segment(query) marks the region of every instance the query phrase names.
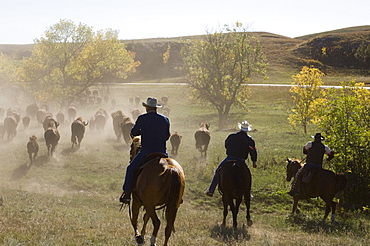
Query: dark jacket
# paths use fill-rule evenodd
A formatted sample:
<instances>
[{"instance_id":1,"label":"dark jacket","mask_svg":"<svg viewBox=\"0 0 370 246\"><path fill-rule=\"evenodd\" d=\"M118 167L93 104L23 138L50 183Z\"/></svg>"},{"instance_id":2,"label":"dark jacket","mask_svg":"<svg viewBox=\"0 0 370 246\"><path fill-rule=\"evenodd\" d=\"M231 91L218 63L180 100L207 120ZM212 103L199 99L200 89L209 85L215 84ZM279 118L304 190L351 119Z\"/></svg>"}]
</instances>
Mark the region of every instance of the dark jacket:
<instances>
[{"instance_id":1,"label":"dark jacket","mask_svg":"<svg viewBox=\"0 0 370 246\"><path fill-rule=\"evenodd\" d=\"M149 154L150 153L158 152L162 153L166 153L166 142L170 136L170 123L168 118L156 112L149 112L139 116L134 126L131 130L131 134L134 136L138 136L141 135L141 152Z\"/></svg>"},{"instance_id":2,"label":"dark jacket","mask_svg":"<svg viewBox=\"0 0 370 246\"><path fill-rule=\"evenodd\" d=\"M233 156L244 159L244 160L248 158L248 154L252 155L251 156L251 160L253 161L257 161L257 151L255 147L255 142L252 137L247 134L247 133L243 131L238 131L240 132L233 133L229 135L225 141L226 154L229 156Z\"/></svg>"}]
</instances>

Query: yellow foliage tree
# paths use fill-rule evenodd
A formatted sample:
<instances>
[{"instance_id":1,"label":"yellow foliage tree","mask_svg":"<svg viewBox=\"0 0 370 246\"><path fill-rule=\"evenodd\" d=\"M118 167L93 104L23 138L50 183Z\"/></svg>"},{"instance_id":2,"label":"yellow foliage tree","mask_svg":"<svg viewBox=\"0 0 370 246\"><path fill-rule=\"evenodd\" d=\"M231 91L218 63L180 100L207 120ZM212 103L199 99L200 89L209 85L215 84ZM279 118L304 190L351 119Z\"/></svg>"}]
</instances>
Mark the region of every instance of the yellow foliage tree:
<instances>
[{"instance_id":1,"label":"yellow foliage tree","mask_svg":"<svg viewBox=\"0 0 370 246\"><path fill-rule=\"evenodd\" d=\"M30 57L23 60L19 70L20 78L27 90L33 94L35 98L41 101L56 101L60 103L65 102L70 103L83 92L88 88L95 83L103 83L108 82L111 77L125 78L131 73L135 71L135 69L140 63L134 61L134 54L126 50L125 45L118 40L118 32L110 29L98 31L94 33L91 28L83 24L75 25L71 20L62 20L45 31L45 36L35 40L35 46Z\"/></svg>"},{"instance_id":2,"label":"yellow foliage tree","mask_svg":"<svg viewBox=\"0 0 370 246\"><path fill-rule=\"evenodd\" d=\"M307 134L307 125L311 122L316 122L319 118L317 112L318 107L322 102L325 98L325 91L320 87L323 85L322 78L325 75L320 70L316 68L312 68L304 66L300 72L296 75L291 76L295 80L292 84L290 91L293 101L293 107L290 111L288 119L291 125L295 127L298 125L302 126L305 134Z\"/></svg>"}]
</instances>

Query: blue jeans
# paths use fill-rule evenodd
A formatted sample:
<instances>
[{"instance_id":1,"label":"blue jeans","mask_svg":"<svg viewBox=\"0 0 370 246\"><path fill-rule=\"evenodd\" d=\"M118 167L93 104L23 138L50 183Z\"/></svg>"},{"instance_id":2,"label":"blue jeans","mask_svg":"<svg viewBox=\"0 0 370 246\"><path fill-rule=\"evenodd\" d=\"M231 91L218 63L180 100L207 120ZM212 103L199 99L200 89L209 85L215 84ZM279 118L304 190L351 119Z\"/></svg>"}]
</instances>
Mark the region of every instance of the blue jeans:
<instances>
[{"instance_id":1,"label":"blue jeans","mask_svg":"<svg viewBox=\"0 0 370 246\"><path fill-rule=\"evenodd\" d=\"M131 162L127 167L126 172L125 179L123 187L123 189L125 192L126 193L131 193L132 190L134 185L135 180L135 176L136 172L145 161L145 160L148 155L147 153L139 152L134 158Z\"/></svg>"},{"instance_id":2,"label":"blue jeans","mask_svg":"<svg viewBox=\"0 0 370 246\"><path fill-rule=\"evenodd\" d=\"M214 193L216 187L218 183L218 172L224 163L225 163L231 160L235 160L243 162L245 165L245 159L233 156L227 156L219 165L216 170L214 175L210 186L208 190L212 193Z\"/></svg>"},{"instance_id":3,"label":"blue jeans","mask_svg":"<svg viewBox=\"0 0 370 246\"><path fill-rule=\"evenodd\" d=\"M322 168L322 165L320 164L310 163L306 163L304 166L304 167L306 171L311 171L309 170L315 169Z\"/></svg>"}]
</instances>

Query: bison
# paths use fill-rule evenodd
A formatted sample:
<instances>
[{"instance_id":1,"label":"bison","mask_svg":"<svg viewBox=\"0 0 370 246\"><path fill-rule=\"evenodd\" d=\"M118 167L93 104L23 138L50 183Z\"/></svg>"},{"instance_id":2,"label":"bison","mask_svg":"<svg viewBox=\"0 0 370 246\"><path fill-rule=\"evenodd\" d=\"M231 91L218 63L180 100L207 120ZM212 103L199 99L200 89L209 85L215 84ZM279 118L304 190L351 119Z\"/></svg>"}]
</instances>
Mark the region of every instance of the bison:
<instances>
[{"instance_id":1,"label":"bison","mask_svg":"<svg viewBox=\"0 0 370 246\"><path fill-rule=\"evenodd\" d=\"M108 115L105 109L100 108L95 114L94 119L95 125L95 129L100 132L104 130L106 122L108 119Z\"/></svg>"},{"instance_id":2,"label":"bison","mask_svg":"<svg viewBox=\"0 0 370 246\"><path fill-rule=\"evenodd\" d=\"M176 157L178 154L179 145L180 145L182 137L178 132L174 132L176 133L171 134L170 138L171 148L172 146L171 153L172 155Z\"/></svg>"},{"instance_id":3,"label":"bison","mask_svg":"<svg viewBox=\"0 0 370 246\"><path fill-rule=\"evenodd\" d=\"M37 142L37 138L34 134L33 136L29 137L29 142L27 144L27 150L29 155L30 163L31 164L36 160L39 149L39 146Z\"/></svg>"},{"instance_id":4,"label":"bison","mask_svg":"<svg viewBox=\"0 0 370 246\"><path fill-rule=\"evenodd\" d=\"M4 120L4 125L5 133L7 133L7 139L10 140L14 138L16 136L17 132L17 127L18 123L16 118L13 116L7 116Z\"/></svg>"},{"instance_id":5,"label":"bison","mask_svg":"<svg viewBox=\"0 0 370 246\"><path fill-rule=\"evenodd\" d=\"M58 121L62 128L63 124L64 126L65 119L65 115L60 111L59 111L56 116L56 120Z\"/></svg>"},{"instance_id":6,"label":"bison","mask_svg":"<svg viewBox=\"0 0 370 246\"><path fill-rule=\"evenodd\" d=\"M74 121L72 122L71 127L71 131L72 135L71 137L72 147L73 149L75 145L77 145L79 149L80 145L80 144L84 136L85 131L85 127L89 124L84 121L83 121L81 117L79 117Z\"/></svg>"},{"instance_id":7,"label":"bison","mask_svg":"<svg viewBox=\"0 0 370 246\"><path fill-rule=\"evenodd\" d=\"M45 132L50 126L52 121L53 123L54 121L54 124L57 128L59 125L58 121L55 120L52 116L53 115L47 115L42 122L42 124Z\"/></svg>"},{"instance_id":8,"label":"bison","mask_svg":"<svg viewBox=\"0 0 370 246\"><path fill-rule=\"evenodd\" d=\"M121 141L120 140L123 134L123 130L122 128L124 124L123 123L127 121L127 122L131 121L128 116L127 116L120 110L114 111L111 115L113 122L113 129L117 138L117 141Z\"/></svg>"},{"instance_id":9,"label":"bison","mask_svg":"<svg viewBox=\"0 0 370 246\"><path fill-rule=\"evenodd\" d=\"M22 122L25 130L26 129L29 127L30 121L30 117L28 116L26 116L22 118Z\"/></svg>"},{"instance_id":10,"label":"bison","mask_svg":"<svg viewBox=\"0 0 370 246\"><path fill-rule=\"evenodd\" d=\"M44 137L45 141L48 151L48 156L53 156L53 154L58 143L60 139L60 135L55 121L49 121L49 123L48 127L44 133Z\"/></svg>"},{"instance_id":11,"label":"bison","mask_svg":"<svg viewBox=\"0 0 370 246\"><path fill-rule=\"evenodd\" d=\"M30 118L34 118L36 116L36 112L39 110L39 106L38 108L37 104L33 103L35 104L32 104L28 106L27 105L26 111L26 115L30 117Z\"/></svg>"},{"instance_id":12,"label":"bison","mask_svg":"<svg viewBox=\"0 0 370 246\"><path fill-rule=\"evenodd\" d=\"M75 107L73 106L72 106L67 109L68 121L71 122L74 120L77 114L77 111Z\"/></svg>"},{"instance_id":13,"label":"bison","mask_svg":"<svg viewBox=\"0 0 370 246\"><path fill-rule=\"evenodd\" d=\"M38 125L42 124L42 122L45 118L47 115L47 113L45 109L39 109L36 113L36 120L37 118Z\"/></svg>"},{"instance_id":14,"label":"bison","mask_svg":"<svg viewBox=\"0 0 370 246\"><path fill-rule=\"evenodd\" d=\"M197 129L195 133L196 147L200 152L202 157L206 158L207 156L207 151L211 136L210 135L209 129L210 125L206 123L201 123L199 128Z\"/></svg>"},{"instance_id":15,"label":"bison","mask_svg":"<svg viewBox=\"0 0 370 246\"><path fill-rule=\"evenodd\" d=\"M119 123L119 127L121 128L122 135L124 140L127 145L128 146L131 142L131 130L134 125L134 124L128 116L127 119L126 117L122 123Z\"/></svg>"}]
</instances>

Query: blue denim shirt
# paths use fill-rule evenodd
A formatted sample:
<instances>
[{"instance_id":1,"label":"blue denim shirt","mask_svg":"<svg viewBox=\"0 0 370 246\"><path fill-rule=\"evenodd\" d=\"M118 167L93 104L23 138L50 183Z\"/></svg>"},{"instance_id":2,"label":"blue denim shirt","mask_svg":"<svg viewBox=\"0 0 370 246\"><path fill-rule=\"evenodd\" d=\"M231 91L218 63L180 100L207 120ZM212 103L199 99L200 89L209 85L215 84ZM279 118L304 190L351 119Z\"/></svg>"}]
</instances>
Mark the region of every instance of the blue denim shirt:
<instances>
[{"instance_id":1,"label":"blue denim shirt","mask_svg":"<svg viewBox=\"0 0 370 246\"><path fill-rule=\"evenodd\" d=\"M170 136L170 124L169 119L165 116L153 111L139 116L134 126L131 130L131 134L134 136L138 136L141 135L141 152L148 154L156 152L166 153L166 142Z\"/></svg>"}]
</instances>

